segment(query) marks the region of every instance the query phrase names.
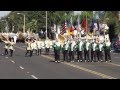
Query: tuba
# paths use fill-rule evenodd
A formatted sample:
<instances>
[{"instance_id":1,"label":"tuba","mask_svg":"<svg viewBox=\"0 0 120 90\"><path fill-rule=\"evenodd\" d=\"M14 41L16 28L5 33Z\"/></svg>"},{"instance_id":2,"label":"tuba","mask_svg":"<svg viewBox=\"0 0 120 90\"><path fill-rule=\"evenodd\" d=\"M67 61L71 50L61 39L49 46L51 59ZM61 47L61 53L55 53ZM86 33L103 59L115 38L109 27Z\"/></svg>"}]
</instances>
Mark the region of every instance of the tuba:
<instances>
[{"instance_id":1,"label":"tuba","mask_svg":"<svg viewBox=\"0 0 120 90\"><path fill-rule=\"evenodd\" d=\"M8 40L8 36L4 35L1 35L1 40L7 41Z\"/></svg>"},{"instance_id":2,"label":"tuba","mask_svg":"<svg viewBox=\"0 0 120 90\"><path fill-rule=\"evenodd\" d=\"M58 38L60 42L61 46L63 46L65 39L66 38L62 35L60 34L59 33Z\"/></svg>"}]
</instances>

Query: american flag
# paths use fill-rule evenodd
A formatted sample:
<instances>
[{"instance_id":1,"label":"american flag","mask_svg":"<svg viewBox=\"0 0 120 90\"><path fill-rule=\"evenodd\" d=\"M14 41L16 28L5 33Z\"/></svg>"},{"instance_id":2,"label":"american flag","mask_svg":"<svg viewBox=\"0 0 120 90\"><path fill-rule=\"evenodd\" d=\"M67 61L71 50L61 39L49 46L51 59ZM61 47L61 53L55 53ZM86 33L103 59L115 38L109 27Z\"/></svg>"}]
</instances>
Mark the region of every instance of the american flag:
<instances>
[{"instance_id":1,"label":"american flag","mask_svg":"<svg viewBox=\"0 0 120 90\"><path fill-rule=\"evenodd\" d=\"M66 19L63 24L61 26L61 30L60 34L63 35L65 33L66 33L67 24Z\"/></svg>"}]
</instances>

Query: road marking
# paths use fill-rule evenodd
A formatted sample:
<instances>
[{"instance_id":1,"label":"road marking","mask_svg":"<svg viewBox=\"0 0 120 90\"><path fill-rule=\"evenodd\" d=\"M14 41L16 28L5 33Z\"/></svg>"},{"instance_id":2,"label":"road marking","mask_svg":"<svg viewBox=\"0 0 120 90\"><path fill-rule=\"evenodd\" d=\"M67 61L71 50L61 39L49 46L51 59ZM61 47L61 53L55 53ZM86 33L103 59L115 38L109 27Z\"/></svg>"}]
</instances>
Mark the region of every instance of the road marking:
<instances>
[{"instance_id":1,"label":"road marking","mask_svg":"<svg viewBox=\"0 0 120 90\"><path fill-rule=\"evenodd\" d=\"M10 62L14 63L16 62L12 61Z\"/></svg>"},{"instance_id":2,"label":"road marking","mask_svg":"<svg viewBox=\"0 0 120 90\"><path fill-rule=\"evenodd\" d=\"M97 72L86 68L73 64L64 62L60 62L66 65L71 66L78 69L91 73L99 76L103 78L112 79L117 79L117 78L110 76L108 76L108 75ZM53 58L48 56L42 55L44 57L54 60Z\"/></svg>"},{"instance_id":3,"label":"road marking","mask_svg":"<svg viewBox=\"0 0 120 90\"><path fill-rule=\"evenodd\" d=\"M28 71L27 73L29 73Z\"/></svg>"},{"instance_id":4,"label":"road marking","mask_svg":"<svg viewBox=\"0 0 120 90\"><path fill-rule=\"evenodd\" d=\"M38 79L36 76L32 75L30 76L34 78L34 79Z\"/></svg>"},{"instance_id":5,"label":"road marking","mask_svg":"<svg viewBox=\"0 0 120 90\"><path fill-rule=\"evenodd\" d=\"M7 58L9 57L4 57Z\"/></svg>"},{"instance_id":6,"label":"road marking","mask_svg":"<svg viewBox=\"0 0 120 90\"><path fill-rule=\"evenodd\" d=\"M99 76L103 78L112 79L117 79L117 78L110 76L109 76L105 74L100 73L89 69L79 66L74 64L62 62L63 64L68 65L81 70L94 74ZM40 55L46 58L54 60L54 58L44 55ZM20 49L24 50L26 49L24 49L20 47L19 47L15 46ZM35 75L31 76L33 77ZM34 77L34 78L35 78L36 77Z\"/></svg>"},{"instance_id":7,"label":"road marking","mask_svg":"<svg viewBox=\"0 0 120 90\"><path fill-rule=\"evenodd\" d=\"M22 69L25 69L21 66L18 66Z\"/></svg>"},{"instance_id":8,"label":"road marking","mask_svg":"<svg viewBox=\"0 0 120 90\"><path fill-rule=\"evenodd\" d=\"M109 64L116 66L120 66L119 64L111 63L106 63Z\"/></svg>"},{"instance_id":9,"label":"road marking","mask_svg":"<svg viewBox=\"0 0 120 90\"><path fill-rule=\"evenodd\" d=\"M89 69L76 65L64 62L64 64L62 61L63 64L71 66L75 68L77 68L84 71L97 75L103 77L101 78L113 79L117 79L117 78L109 76L105 74L100 73Z\"/></svg>"}]
</instances>

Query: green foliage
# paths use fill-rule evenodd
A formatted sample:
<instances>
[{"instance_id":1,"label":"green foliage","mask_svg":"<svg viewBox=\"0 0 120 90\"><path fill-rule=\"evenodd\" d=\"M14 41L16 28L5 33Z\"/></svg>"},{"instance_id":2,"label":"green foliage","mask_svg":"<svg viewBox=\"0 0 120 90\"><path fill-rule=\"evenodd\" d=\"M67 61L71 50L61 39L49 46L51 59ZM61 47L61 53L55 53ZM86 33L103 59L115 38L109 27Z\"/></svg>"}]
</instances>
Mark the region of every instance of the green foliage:
<instances>
[{"instance_id":1,"label":"green foliage","mask_svg":"<svg viewBox=\"0 0 120 90\"><path fill-rule=\"evenodd\" d=\"M46 25L46 11L11 11L11 13L7 16L2 18L2 19L6 19L8 21L9 29L11 32L12 30L13 25L14 27L15 32L19 31L23 31L23 23L24 25L23 21L24 19L23 15L19 15L16 13L21 13L25 14L26 18L25 20L26 22L26 32L29 29L35 32L39 31L39 29L45 27ZM47 16L48 22L48 27L49 29L52 24L56 24L57 26L62 24L65 19L65 17L67 21L71 21L70 20L71 15L73 15L73 11L47 11L48 17ZM117 17L116 18L117 12L108 11L104 11L100 17L99 21L102 22L107 22L108 26L113 27L114 27L114 28L110 29L109 32L113 32L115 34L120 32L120 24ZM90 22L93 17L93 12L91 11L82 11L81 15L80 16L80 21L87 17L88 26L90 26ZM5 26L5 22L0 22L0 31L3 31L4 30L6 25ZM77 19L78 15L74 16L73 17L73 24L75 24ZM105 18L109 18L108 20ZM11 18L6 18L9 17ZM113 26L115 25L115 27Z\"/></svg>"}]
</instances>

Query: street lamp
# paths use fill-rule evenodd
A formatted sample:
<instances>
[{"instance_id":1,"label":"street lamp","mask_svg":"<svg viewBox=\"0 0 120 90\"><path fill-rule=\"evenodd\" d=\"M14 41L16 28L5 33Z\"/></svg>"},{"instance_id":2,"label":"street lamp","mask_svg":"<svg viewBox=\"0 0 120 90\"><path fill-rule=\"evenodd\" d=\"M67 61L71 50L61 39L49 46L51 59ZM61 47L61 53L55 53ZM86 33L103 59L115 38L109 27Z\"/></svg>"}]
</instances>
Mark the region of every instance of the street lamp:
<instances>
[{"instance_id":1,"label":"street lamp","mask_svg":"<svg viewBox=\"0 0 120 90\"><path fill-rule=\"evenodd\" d=\"M46 39L47 37L47 10L46 12Z\"/></svg>"},{"instance_id":2,"label":"street lamp","mask_svg":"<svg viewBox=\"0 0 120 90\"><path fill-rule=\"evenodd\" d=\"M7 20L2 20L0 21L5 21L6 23L6 31L8 34L8 24Z\"/></svg>"},{"instance_id":3,"label":"street lamp","mask_svg":"<svg viewBox=\"0 0 120 90\"><path fill-rule=\"evenodd\" d=\"M23 31L25 34L25 14L21 13L17 13L19 16L20 14L24 16L24 22Z\"/></svg>"}]
</instances>

